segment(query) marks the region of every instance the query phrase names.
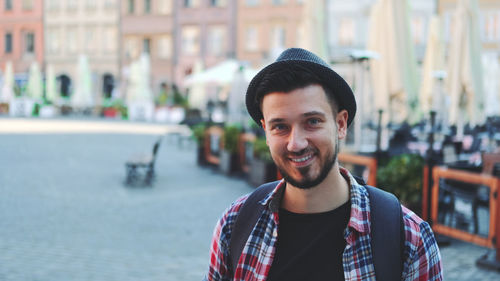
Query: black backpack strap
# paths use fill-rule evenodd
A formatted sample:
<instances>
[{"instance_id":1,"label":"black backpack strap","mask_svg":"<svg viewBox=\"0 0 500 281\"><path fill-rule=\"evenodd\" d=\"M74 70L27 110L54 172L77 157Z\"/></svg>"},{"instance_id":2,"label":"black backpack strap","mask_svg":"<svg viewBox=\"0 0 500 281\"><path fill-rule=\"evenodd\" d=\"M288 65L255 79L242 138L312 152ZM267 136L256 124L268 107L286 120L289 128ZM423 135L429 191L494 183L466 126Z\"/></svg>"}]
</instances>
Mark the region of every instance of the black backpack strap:
<instances>
[{"instance_id":1,"label":"black backpack strap","mask_svg":"<svg viewBox=\"0 0 500 281\"><path fill-rule=\"evenodd\" d=\"M393 194L371 186L365 185L369 194L370 202L371 230L371 240L372 256L377 280L392 281L401 280L404 262L403 256L405 236L403 218L401 206L399 201Z\"/></svg>"},{"instance_id":2,"label":"black backpack strap","mask_svg":"<svg viewBox=\"0 0 500 281\"><path fill-rule=\"evenodd\" d=\"M233 227L229 244L229 252L231 263L232 271L234 275L238 261L242 253L249 236L262 212L265 206L258 203L268 195L278 185L280 181L275 181L273 182L267 183L260 186L253 192L249 196L240 208L239 212L235 221Z\"/></svg>"}]
</instances>

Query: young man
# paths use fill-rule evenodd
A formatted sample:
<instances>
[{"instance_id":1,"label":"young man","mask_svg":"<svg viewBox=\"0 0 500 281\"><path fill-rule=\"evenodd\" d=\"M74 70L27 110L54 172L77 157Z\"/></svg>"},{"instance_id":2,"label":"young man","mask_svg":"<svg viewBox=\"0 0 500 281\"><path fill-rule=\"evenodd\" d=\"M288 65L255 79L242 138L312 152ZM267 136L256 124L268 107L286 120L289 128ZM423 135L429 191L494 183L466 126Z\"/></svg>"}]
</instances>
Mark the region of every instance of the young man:
<instances>
[{"instance_id":1,"label":"young man","mask_svg":"<svg viewBox=\"0 0 500 281\"><path fill-rule=\"evenodd\" d=\"M236 219L249 195L236 200L226 211L216 226L211 248L209 270L205 280L376 280L375 269L371 243L370 198L366 187L359 184L347 170L339 166L337 159L339 140L345 138L347 129L354 117L356 110L354 95L345 81L317 56L303 49L292 48L284 51L276 61L262 70L254 77L247 90L246 102L248 111L252 118L264 128L268 145L273 159L284 178L259 203L262 207L243 248L236 264L232 264L230 244ZM400 280L442 280L441 257L430 226L408 209L402 206L402 253L401 268L396 276Z\"/></svg>"}]
</instances>

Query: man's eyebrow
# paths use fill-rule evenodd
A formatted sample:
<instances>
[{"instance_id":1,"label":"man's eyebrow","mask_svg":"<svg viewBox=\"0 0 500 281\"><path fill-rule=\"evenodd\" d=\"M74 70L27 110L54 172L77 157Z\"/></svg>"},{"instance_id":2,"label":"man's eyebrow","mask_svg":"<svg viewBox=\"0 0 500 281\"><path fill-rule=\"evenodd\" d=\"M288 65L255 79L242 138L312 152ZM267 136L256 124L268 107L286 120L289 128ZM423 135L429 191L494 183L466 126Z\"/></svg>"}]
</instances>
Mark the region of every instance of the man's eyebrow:
<instances>
[{"instance_id":1,"label":"man's eyebrow","mask_svg":"<svg viewBox=\"0 0 500 281\"><path fill-rule=\"evenodd\" d=\"M268 121L270 123L280 123L285 121L285 119L283 118L274 118Z\"/></svg>"},{"instance_id":2,"label":"man's eyebrow","mask_svg":"<svg viewBox=\"0 0 500 281\"><path fill-rule=\"evenodd\" d=\"M318 111L309 111L311 112L307 112L303 114L304 117L317 116L315 115L325 116L325 113Z\"/></svg>"}]
</instances>

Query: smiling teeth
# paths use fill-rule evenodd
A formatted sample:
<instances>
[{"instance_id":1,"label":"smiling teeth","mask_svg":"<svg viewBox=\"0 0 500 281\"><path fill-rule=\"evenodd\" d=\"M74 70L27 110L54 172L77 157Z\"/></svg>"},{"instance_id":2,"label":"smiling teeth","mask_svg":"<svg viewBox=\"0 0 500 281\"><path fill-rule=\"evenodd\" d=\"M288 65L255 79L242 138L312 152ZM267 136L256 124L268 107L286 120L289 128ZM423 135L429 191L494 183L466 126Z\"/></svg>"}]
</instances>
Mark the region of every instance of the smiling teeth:
<instances>
[{"instance_id":1,"label":"smiling teeth","mask_svg":"<svg viewBox=\"0 0 500 281\"><path fill-rule=\"evenodd\" d=\"M294 159L290 159L294 162L302 162L307 160L313 157L311 156L313 155L310 155L302 158Z\"/></svg>"}]
</instances>

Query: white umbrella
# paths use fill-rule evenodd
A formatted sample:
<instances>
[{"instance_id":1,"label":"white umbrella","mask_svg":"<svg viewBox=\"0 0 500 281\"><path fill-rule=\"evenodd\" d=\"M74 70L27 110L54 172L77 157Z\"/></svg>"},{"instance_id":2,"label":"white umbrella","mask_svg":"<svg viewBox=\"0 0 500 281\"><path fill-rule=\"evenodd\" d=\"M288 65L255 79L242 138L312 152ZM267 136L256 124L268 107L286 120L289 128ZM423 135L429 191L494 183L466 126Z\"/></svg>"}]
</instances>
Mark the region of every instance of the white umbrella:
<instances>
[{"instance_id":1,"label":"white umbrella","mask_svg":"<svg viewBox=\"0 0 500 281\"><path fill-rule=\"evenodd\" d=\"M245 121L248 115L246 110L245 101L245 96L249 83L244 76L244 69L240 69L236 74L231 84L227 105L228 113L227 119L228 123L233 124L238 124L245 125Z\"/></svg>"},{"instance_id":2,"label":"white umbrella","mask_svg":"<svg viewBox=\"0 0 500 281\"><path fill-rule=\"evenodd\" d=\"M236 72L242 67L242 63L236 60L231 59L220 63L200 73L187 76L184 81L184 86L188 87L189 86L196 83L202 84L207 83L213 83L217 84L226 85L230 84L234 79ZM256 75L258 71L250 68L244 67L243 74L246 80L249 81Z\"/></svg>"},{"instance_id":3,"label":"white umbrella","mask_svg":"<svg viewBox=\"0 0 500 281\"><path fill-rule=\"evenodd\" d=\"M485 112L486 116L495 116L500 115L500 98L499 83L498 79L500 76L500 67L498 59L498 54L495 53L483 54L482 60L484 75L483 82L484 80L484 91L486 103L485 104Z\"/></svg>"},{"instance_id":4,"label":"white umbrella","mask_svg":"<svg viewBox=\"0 0 500 281\"><path fill-rule=\"evenodd\" d=\"M468 120L473 124L484 121L484 109L482 77L481 56L481 41L479 35L479 22L477 1L473 0L459 0L456 10L453 16L453 28L450 40L448 63L448 77L446 81L446 86L450 99L449 119L451 123L457 124L458 134L460 136L462 132L464 119L463 118L465 112Z\"/></svg>"},{"instance_id":5,"label":"white umbrella","mask_svg":"<svg viewBox=\"0 0 500 281\"><path fill-rule=\"evenodd\" d=\"M57 102L58 95L56 87L56 80L53 67L51 64L48 64L46 70L46 96L45 94L46 99L54 104Z\"/></svg>"},{"instance_id":6,"label":"white umbrella","mask_svg":"<svg viewBox=\"0 0 500 281\"><path fill-rule=\"evenodd\" d=\"M5 65L4 77L3 78L3 84L0 93L0 102L10 103L10 102L14 96L14 89L13 91L14 83L14 77L12 63L11 61L7 61Z\"/></svg>"},{"instance_id":7,"label":"white umbrella","mask_svg":"<svg viewBox=\"0 0 500 281\"><path fill-rule=\"evenodd\" d=\"M303 20L299 28L299 30L302 35L300 39L299 47L309 50L316 54L320 57L327 60L328 57L327 46L325 38L325 12L324 1L305 1L303 5Z\"/></svg>"},{"instance_id":8,"label":"white umbrella","mask_svg":"<svg viewBox=\"0 0 500 281\"><path fill-rule=\"evenodd\" d=\"M422 79L419 96L419 102L422 115L428 114L431 109L437 111L437 106L443 106L442 98L439 93L435 91L437 84L435 72L444 69L444 44L441 26L441 22L438 16L433 16L430 21L427 43L425 55L422 70Z\"/></svg>"},{"instance_id":9,"label":"white umbrella","mask_svg":"<svg viewBox=\"0 0 500 281\"><path fill-rule=\"evenodd\" d=\"M369 61L376 109L382 109L390 114L384 115L384 123L391 121L400 122L412 116L410 109L410 105L415 106L417 94L417 84L416 61L412 43L410 37L409 18L408 13L409 8L407 0L379 0L372 8L371 14L369 40L366 48L381 55L379 59Z\"/></svg>"},{"instance_id":10,"label":"white umbrella","mask_svg":"<svg viewBox=\"0 0 500 281\"><path fill-rule=\"evenodd\" d=\"M80 55L78 59L77 70L76 84L75 91L71 98L71 103L74 108L79 109L85 109L93 106L94 102L92 90L91 72L89 64L88 59L85 55Z\"/></svg>"},{"instance_id":11,"label":"white umbrella","mask_svg":"<svg viewBox=\"0 0 500 281\"><path fill-rule=\"evenodd\" d=\"M203 83L191 83L189 93L188 99L190 107L193 108L203 109L205 107L206 103L205 91ZM192 75L194 76L199 74L203 72L203 63L199 59L194 65Z\"/></svg>"},{"instance_id":12,"label":"white umbrella","mask_svg":"<svg viewBox=\"0 0 500 281\"><path fill-rule=\"evenodd\" d=\"M131 64L130 67L129 82L127 88L127 102L153 102L153 98L152 91L150 85L150 67L149 56L146 54L142 54L139 59Z\"/></svg>"},{"instance_id":13,"label":"white umbrella","mask_svg":"<svg viewBox=\"0 0 500 281\"><path fill-rule=\"evenodd\" d=\"M28 96L36 101L40 101L43 97L42 78L40 69L37 62L32 62L32 63L30 67L27 88L27 94Z\"/></svg>"}]
</instances>

